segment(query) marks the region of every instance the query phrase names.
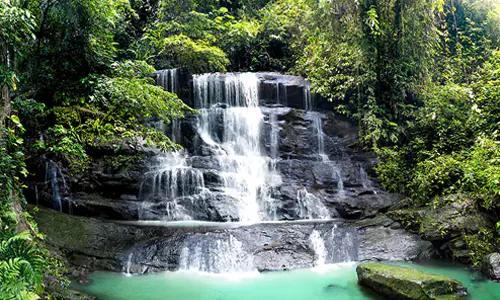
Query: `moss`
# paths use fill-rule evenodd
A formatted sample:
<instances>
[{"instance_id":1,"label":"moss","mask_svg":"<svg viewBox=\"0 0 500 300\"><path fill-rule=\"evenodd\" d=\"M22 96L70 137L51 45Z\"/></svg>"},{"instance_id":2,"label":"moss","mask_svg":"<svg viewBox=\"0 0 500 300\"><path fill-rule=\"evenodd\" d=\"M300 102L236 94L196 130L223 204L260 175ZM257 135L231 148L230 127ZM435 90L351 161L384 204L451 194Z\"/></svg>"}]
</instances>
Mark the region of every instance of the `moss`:
<instances>
[{"instance_id":1,"label":"moss","mask_svg":"<svg viewBox=\"0 0 500 300\"><path fill-rule=\"evenodd\" d=\"M359 284L364 285L372 289L376 292L390 299L459 299L466 290L461 283L449 277L425 273L411 268L390 265L379 263L369 263L367 264L362 264L357 267L358 280Z\"/></svg>"},{"instance_id":2,"label":"moss","mask_svg":"<svg viewBox=\"0 0 500 300\"><path fill-rule=\"evenodd\" d=\"M388 217L393 220L399 222L408 230L414 232L418 232L423 219L425 213L425 209L419 208L411 208L407 209L403 209L390 211L387 214Z\"/></svg>"}]
</instances>

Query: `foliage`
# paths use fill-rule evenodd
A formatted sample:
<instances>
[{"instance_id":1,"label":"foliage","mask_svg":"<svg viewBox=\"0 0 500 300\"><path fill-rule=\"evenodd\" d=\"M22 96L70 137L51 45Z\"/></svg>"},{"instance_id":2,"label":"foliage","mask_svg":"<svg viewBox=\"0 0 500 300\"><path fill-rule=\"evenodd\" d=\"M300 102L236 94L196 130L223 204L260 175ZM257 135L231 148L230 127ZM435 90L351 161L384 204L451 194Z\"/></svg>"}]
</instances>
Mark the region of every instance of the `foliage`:
<instances>
[{"instance_id":1,"label":"foliage","mask_svg":"<svg viewBox=\"0 0 500 300\"><path fill-rule=\"evenodd\" d=\"M494 251L494 232L487 228L482 228L477 234L469 235L464 236L466 244L469 250L469 255L470 253L472 263L476 266L479 266L482 262L484 257Z\"/></svg>"},{"instance_id":2,"label":"foliage","mask_svg":"<svg viewBox=\"0 0 500 300\"><path fill-rule=\"evenodd\" d=\"M57 106L51 109L50 113L55 117L56 124L47 130L48 140L37 142L36 147L41 150L61 154L70 160L74 173L83 170L89 161L85 148L109 145L116 148L128 145L135 147L139 144L143 143L148 146L156 146L165 151L171 151L177 147L161 132L150 127L146 120L156 117L166 123L185 114L194 112L181 102L176 95L165 91L160 87L154 85L154 80L146 76L155 70L143 61L124 61L113 64L108 74L89 76L85 81L90 85L92 92L88 99L71 99L66 106Z\"/></svg>"}]
</instances>

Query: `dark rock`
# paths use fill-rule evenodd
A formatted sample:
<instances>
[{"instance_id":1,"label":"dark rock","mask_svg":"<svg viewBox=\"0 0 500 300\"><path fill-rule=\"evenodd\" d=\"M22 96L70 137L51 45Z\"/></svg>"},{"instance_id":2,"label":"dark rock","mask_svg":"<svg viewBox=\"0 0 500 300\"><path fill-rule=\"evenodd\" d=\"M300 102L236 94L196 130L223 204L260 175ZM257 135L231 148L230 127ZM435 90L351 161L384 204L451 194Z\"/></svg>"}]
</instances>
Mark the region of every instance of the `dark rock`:
<instances>
[{"instance_id":1,"label":"dark rock","mask_svg":"<svg viewBox=\"0 0 500 300\"><path fill-rule=\"evenodd\" d=\"M373 194L369 193L367 194L362 194L357 196L346 198L337 199L334 203L336 209L343 218L350 219L356 219L374 216L379 213L385 211L390 207L400 201L400 195L384 193Z\"/></svg>"},{"instance_id":2,"label":"dark rock","mask_svg":"<svg viewBox=\"0 0 500 300\"><path fill-rule=\"evenodd\" d=\"M433 248L430 242L421 240L417 235L408 234L405 230L401 229L395 230L383 227L384 226L372 226L362 230L361 235L361 242L359 250L359 261L393 261L417 260L430 258L434 256Z\"/></svg>"},{"instance_id":3,"label":"dark rock","mask_svg":"<svg viewBox=\"0 0 500 300\"><path fill-rule=\"evenodd\" d=\"M360 264L356 270L358 277L358 283L371 289L375 292L387 299L393 299L397 300L404 299L408 300L437 299L460 299L467 294L467 289L459 282L449 277L430 274L425 273L414 269L378 263Z\"/></svg>"},{"instance_id":4,"label":"dark rock","mask_svg":"<svg viewBox=\"0 0 500 300\"><path fill-rule=\"evenodd\" d=\"M217 254L231 255L251 261L252 268L262 271L282 270L314 266L317 258L312 240L321 239L325 245L325 263L334 263L346 261L401 260L408 260L420 258L427 250L429 242L419 240L418 236L407 233L403 230L392 230L382 226L388 218L382 218L368 226L357 222L340 223L335 221L321 222L262 224L243 226L232 223L223 223L216 226L182 227L109 222L63 214L51 210L41 209L35 215L41 231L47 236L46 240L48 245L68 254L68 260L74 275L81 276L93 270L105 270L118 272L143 273L172 270L176 270L180 267L182 258L190 260L183 251L187 248L198 259L217 260ZM230 267L239 268L241 260L236 259ZM207 267L207 271L223 271L212 265Z\"/></svg>"},{"instance_id":5,"label":"dark rock","mask_svg":"<svg viewBox=\"0 0 500 300\"><path fill-rule=\"evenodd\" d=\"M254 262L259 272L287 270L297 268L311 267L314 266L315 258L315 253L307 244L305 245L287 241L283 242L274 242L254 251Z\"/></svg>"},{"instance_id":6,"label":"dark rock","mask_svg":"<svg viewBox=\"0 0 500 300\"><path fill-rule=\"evenodd\" d=\"M480 212L476 206L474 200L460 195L456 195L454 196L447 196L452 198L450 204L434 209L428 209L425 213L420 229L422 237L426 240L434 241L453 238L459 236L464 232L468 234L473 234L479 232L481 228L488 228L493 226L488 216Z\"/></svg>"},{"instance_id":7,"label":"dark rock","mask_svg":"<svg viewBox=\"0 0 500 300\"><path fill-rule=\"evenodd\" d=\"M63 296L62 300L63 299L70 300L97 300L98 298L94 296L84 293L80 291L70 290L66 290L62 292L57 293Z\"/></svg>"},{"instance_id":8,"label":"dark rock","mask_svg":"<svg viewBox=\"0 0 500 300\"><path fill-rule=\"evenodd\" d=\"M484 257L481 267L482 272L491 279L496 281L500 281L500 254L498 253L492 253Z\"/></svg>"},{"instance_id":9,"label":"dark rock","mask_svg":"<svg viewBox=\"0 0 500 300\"><path fill-rule=\"evenodd\" d=\"M87 285L91 283L91 280L90 279L86 277L83 277L77 280L77 282L78 284L83 285Z\"/></svg>"},{"instance_id":10,"label":"dark rock","mask_svg":"<svg viewBox=\"0 0 500 300\"><path fill-rule=\"evenodd\" d=\"M430 241L439 249L443 256L452 257L463 263L470 263L470 258L469 252L464 241L464 234L470 235L478 233L483 228L493 228L493 223L488 215L482 212L476 205L474 200L462 195L452 195L441 198L440 207L426 209L420 228L420 234L423 239Z\"/></svg>"}]
</instances>

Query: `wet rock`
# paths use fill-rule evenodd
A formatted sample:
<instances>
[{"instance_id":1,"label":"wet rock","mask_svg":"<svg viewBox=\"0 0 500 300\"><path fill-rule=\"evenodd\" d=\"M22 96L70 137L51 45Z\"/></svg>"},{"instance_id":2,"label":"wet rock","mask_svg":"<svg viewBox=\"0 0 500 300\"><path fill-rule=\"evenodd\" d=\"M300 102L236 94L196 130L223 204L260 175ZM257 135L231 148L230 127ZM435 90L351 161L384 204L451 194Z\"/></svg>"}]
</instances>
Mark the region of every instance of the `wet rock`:
<instances>
[{"instance_id":1,"label":"wet rock","mask_svg":"<svg viewBox=\"0 0 500 300\"><path fill-rule=\"evenodd\" d=\"M491 279L496 281L500 281L500 253L493 253L488 255L483 259L483 261L481 267L482 272Z\"/></svg>"},{"instance_id":2,"label":"wet rock","mask_svg":"<svg viewBox=\"0 0 500 300\"><path fill-rule=\"evenodd\" d=\"M442 198L440 201L440 206L436 208L430 208L426 210L420 226L420 235L425 240L431 241L437 249L439 249L443 256L452 257L463 263L470 263L469 251L464 242L464 234L472 235L477 233L483 228L493 228L493 224L490 218L487 214L481 212L475 204L474 200L463 195L451 195Z\"/></svg>"},{"instance_id":3,"label":"wet rock","mask_svg":"<svg viewBox=\"0 0 500 300\"><path fill-rule=\"evenodd\" d=\"M376 216L378 213L386 211L387 209L400 201L401 197L397 194L381 193L376 194L372 193L364 193L353 197L337 199L334 203L336 209L342 218L351 219L356 219Z\"/></svg>"},{"instance_id":4,"label":"wet rock","mask_svg":"<svg viewBox=\"0 0 500 300\"><path fill-rule=\"evenodd\" d=\"M245 270L271 271L315 266L320 256L324 258L324 263L335 263L349 261L398 260L419 259L429 243L419 240L418 236L407 233L403 230L392 230L383 226L387 218L379 218L369 224L360 222L289 222L245 226L233 223L223 223L212 226L166 226L159 223L152 225L140 223L108 222L92 219L72 216L41 208L35 216L41 230L46 236L48 245L68 255L68 260L75 275L86 274L93 270L105 270L118 272L143 273L174 270L191 265L200 266L203 261L220 262L212 266L206 271L241 270L242 262Z\"/></svg>"},{"instance_id":5,"label":"wet rock","mask_svg":"<svg viewBox=\"0 0 500 300\"><path fill-rule=\"evenodd\" d=\"M381 226L372 226L363 229L361 236L362 238L359 251L359 257L360 261L372 261L393 260L397 261L416 260L431 258L434 254L432 245L430 242L421 240L417 235L408 234L405 230L401 229L395 230Z\"/></svg>"},{"instance_id":6,"label":"wet rock","mask_svg":"<svg viewBox=\"0 0 500 300\"><path fill-rule=\"evenodd\" d=\"M378 294L388 299L394 299L398 300L403 299L411 300L434 299L460 299L467 294L467 289L460 282L449 277L430 274L418 271L414 269L378 263L360 264L356 270L358 277L358 283L371 289Z\"/></svg>"},{"instance_id":7,"label":"wet rock","mask_svg":"<svg viewBox=\"0 0 500 300\"><path fill-rule=\"evenodd\" d=\"M276 271L310 267L314 266L315 258L315 253L310 247L288 241L283 242L274 242L254 251L254 262L257 270L261 272L270 271Z\"/></svg>"}]
</instances>

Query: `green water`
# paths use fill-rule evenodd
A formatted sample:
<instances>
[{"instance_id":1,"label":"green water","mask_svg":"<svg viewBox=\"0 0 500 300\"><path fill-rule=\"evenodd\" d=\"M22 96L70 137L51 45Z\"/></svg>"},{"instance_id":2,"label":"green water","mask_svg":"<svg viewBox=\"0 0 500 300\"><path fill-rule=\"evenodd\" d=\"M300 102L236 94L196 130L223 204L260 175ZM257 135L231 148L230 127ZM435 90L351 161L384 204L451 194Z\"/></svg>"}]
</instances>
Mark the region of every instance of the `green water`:
<instances>
[{"instance_id":1,"label":"green water","mask_svg":"<svg viewBox=\"0 0 500 300\"><path fill-rule=\"evenodd\" d=\"M139 276L126 276L121 274L100 272L91 275L92 284L85 286L73 286L105 300L151 299L186 300L309 300L353 300L378 299L373 294L358 287L354 263L345 263L325 267L320 269L306 269L283 272L261 274L257 273L215 275L192 272L170 272ZM450 276L462 282L468 288L471 300L500 300L500 284L485 280L482 276L463 267L437 263L426 265L410 265L415 268L431 273ZM401 265L409 265L404 263L397 263Z\"/></svg>"}]
</instances>

